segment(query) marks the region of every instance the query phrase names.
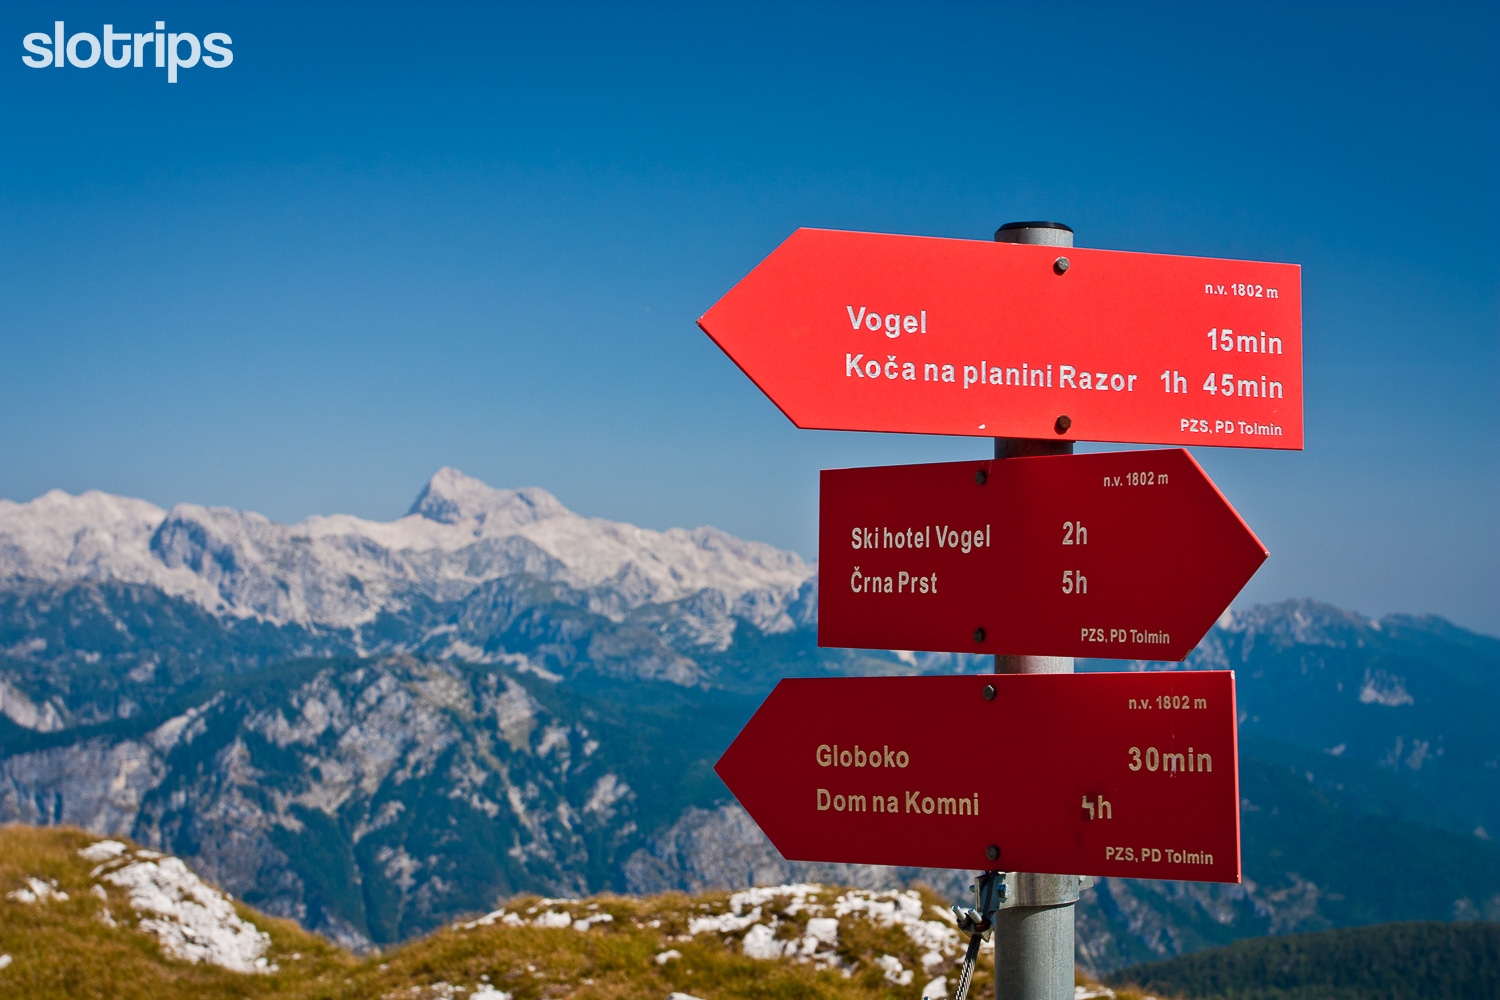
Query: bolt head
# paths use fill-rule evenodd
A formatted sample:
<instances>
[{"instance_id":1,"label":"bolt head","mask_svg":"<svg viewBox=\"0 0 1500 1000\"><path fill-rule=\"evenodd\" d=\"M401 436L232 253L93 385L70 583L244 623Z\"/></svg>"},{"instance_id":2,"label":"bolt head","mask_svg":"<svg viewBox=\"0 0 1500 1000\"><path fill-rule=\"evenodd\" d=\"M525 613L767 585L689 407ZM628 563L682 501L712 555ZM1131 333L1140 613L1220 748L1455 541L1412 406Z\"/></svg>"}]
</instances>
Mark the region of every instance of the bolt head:
<instances>
[{"instance_id":1,"label":"bolt head","mask_svg":"<svg viewBox=\"0 0 1500 1000\"><path fill-rule=\"evenodd\" d=\"M982 690L982 695L985 700L993 700L996 696L996 688L992 685L986 684Z\"/></svg>"},{"instance_id":2,"label":"bolt head","mask_svg":"<svg viewBox=\"0 0 1500 1000\"><path fill-rule=\"evenodd\" d=\"M1001 852L997 845L989 845L986 849L985 853L988 860L997 860Z\"/></svg>"},{"instance_id":3,"label":"bolt head","mask_svg":"<svg viewBox=\"0 0 1500 1000\"><path fill-rule=\"evenodd\" d=\"M1065 256L1056 258L1053 266L1054 270L1058 275L1062 275L1069 269L1070 265L1069 259Z\"/></svg>"},{"instance_id":4,"label":"bolt head","mask_svg":"<svg viewBox=\"0 0 1500 1000\"><path fill-rule=\"evenodd\" d=\"M1055 429L1058 434L1065 434L1071 427L1072 423L1071 418L1065 414L1057 417L1055 424Z\"/></svg>"},{"instance_id":5,"label":"bolt head","mask_svg":"<svg viewBox=\"0 0 1500 1000\"><path fill-rule=\"evenodd\" d=\"M977 485L984 485L987 481L987 473L984 469L980 469L975 472L974 480Z\"/></svg>"},{"instance_id":6,"label":"bolt head","mask_svg":"<svg viewBox=\"0 0 1500 1000\"><path fill-rule=\"evenodd\" d=\"M974 642L983 642L985 638L985 630L982 628L976 628L973 633Z\"/></svg>"}]
</instances>

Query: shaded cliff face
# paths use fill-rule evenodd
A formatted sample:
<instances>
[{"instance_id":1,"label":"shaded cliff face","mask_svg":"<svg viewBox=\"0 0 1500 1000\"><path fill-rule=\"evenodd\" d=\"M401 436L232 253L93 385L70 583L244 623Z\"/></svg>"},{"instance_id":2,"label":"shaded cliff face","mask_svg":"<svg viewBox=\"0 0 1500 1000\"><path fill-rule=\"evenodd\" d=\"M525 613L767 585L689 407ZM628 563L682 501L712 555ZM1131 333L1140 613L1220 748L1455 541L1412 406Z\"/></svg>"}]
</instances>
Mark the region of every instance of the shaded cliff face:
<instances>
[{"instance_id":1,"label":"shaded cliff face","mask_svg":"<svg viewBox=\"0 0 1500 1000\"><path fill-rule=\"evenodd\" d=\"M700 743L662 730L693 713L681 705L645 722L604 700L569 692L525 664L471 665L397 655L370 660L305 660L254 671L222 684L182 713L131 732L115 727L56 733L0 759L0 820L121 833L185 857L204 875L267 913L289 917L350 947L396 942L525 890L569 897L610 885L622 851L638 842L641 807L657 815L675 814L692 795L680 779L709 755Z\"/></svg>"},{"instance_id":2,"label":"shaded cliff face","mask_svg":"<svg viewBox=\"0 0 1500 1000\"><path fill-rule=\"evenodd\" d=\"M807 879L884 889L920 880L957 899L970 873L791 864L780 858L712 775L712 763L780 676L987 671L989 658L816 646L817 579L798 557L708 530L656 532L574 516L542 490L500 491L447 470L432 479L407 517L385 524L333 515L288 527L235 511L160 508L98 493L0 505L0 821L77 825L171 850L238 896L353 946L395 942L517 893L726 888ZM1500 828L1500 643L1431 618L1392 616L1376 621L1309 600L1226 613L1185 666L1236 670L1240 708L1246 884L1237 887L1107 880L1079 906L1080 961L1098 970L1258 934L1396 919L1480 917L1500 909L1500 870L1491 834ZM1178 669L1180 665L1094 661L1079 669Z\"/></svg>"},{"instance_id":3,"label":"shaded cliff face","mask_svg":"<svg viewBox=\"0 0 1500 1000\"><path fill-rule=\"evenodd\" d=\"M455 666L394 657L369 662L313 661L254 677L254 683L223 688L189 710L128 739L96 736L9 756L0 764L0 815L30 823L67 823L95 830L125 831L144 842L184 854L207 877L268 912L292 918L347 945L392 941L432 928L451 913L475 909L528 887L563 895L583 891L593 867L633 831L634 791L596 755L600 742L584 722L546 710L512 670L465 671Z\"/></svg>"}]
</instances>

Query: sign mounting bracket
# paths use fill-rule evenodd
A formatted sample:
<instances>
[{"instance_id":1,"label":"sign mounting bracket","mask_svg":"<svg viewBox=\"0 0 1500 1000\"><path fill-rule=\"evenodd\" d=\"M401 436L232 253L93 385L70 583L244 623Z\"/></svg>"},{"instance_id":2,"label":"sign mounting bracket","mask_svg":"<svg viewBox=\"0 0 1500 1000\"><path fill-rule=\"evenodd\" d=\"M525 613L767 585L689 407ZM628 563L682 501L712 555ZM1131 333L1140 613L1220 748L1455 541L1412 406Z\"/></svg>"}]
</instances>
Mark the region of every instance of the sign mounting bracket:
<instances>
[{"instance_id":1,"label":"sign mounting bracket","mask_svg":"<svg viewBox=\"0 0 1500 1000\"><path fill-rule=\"evenodd\" d=\"M999 907L1003 905L1007 895L1005 872L985 871L979 874L970 888L975 898L975 907L966 910L954 905L958 928L971 934L963 963L957 988L953 1000L966 1000L982 941L990 939L993 928L993 918Z\"/></svg>"}]
</instances>

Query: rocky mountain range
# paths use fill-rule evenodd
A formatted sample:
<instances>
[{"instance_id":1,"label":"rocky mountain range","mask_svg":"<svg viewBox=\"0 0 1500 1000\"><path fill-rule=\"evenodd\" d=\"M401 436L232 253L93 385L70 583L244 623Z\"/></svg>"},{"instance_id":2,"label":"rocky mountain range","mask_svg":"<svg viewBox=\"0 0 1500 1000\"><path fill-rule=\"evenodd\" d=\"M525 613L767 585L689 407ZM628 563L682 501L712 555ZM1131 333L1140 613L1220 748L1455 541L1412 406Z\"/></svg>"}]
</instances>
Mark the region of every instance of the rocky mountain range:
<instances>
[{"instance_id":1,"label":"rocky mountain range","mask_svg":"<svg viewBox=\"0 0 1500 1000\"><path fill-rule=\"evenodd\" d=\"M967 873L790 864L779 857L712 774L711 764L780 676L988 670L983 657L817 648L815 568L795 555L707 528L658 532L575 515L542 489L499 490L446 468L431 478L407 516L385 524L337 514L282 526L253 513L54 491L28 503L0 502L0 821L77 825L101 834L124 834L187 858L197 871L253 904L355 947L389 945L514 895L734 887L804 878L882 889L919 880L956 896ZM1309 600L1226 613L1185 666L1235 668L1239 685L1246 882L1238 887L1107 879L1080 904L1080 961L1097 971L1258 934L1385 920L1500 915L1500 855L1488 832L1500 828L1500 741L1490 723L1500 705L1500 642L1427 617L1366 618ZM1099 661L1079 669L1174 669L1180 665Z\"/></svg>"},{"instance_id":2,"label":"rocky mountain range","mask_svg":"<svg viewBox=\"0 0 1500 1000\"><path fill-rule=\"evenodd\" d=\"M145 501L90 491L76 497L54 490L26 504L0 500L0 576L55 585L91 581L145 585L221 617L293 626L344 636L363 653L388 644L377 623L426 603L458 601L486 582L525 573L565 589L579 605L617 620L642 605L676 602L708 591L724 597L728 609L768 631L788 630L787 606L814 572L798 555L760 543L746 542L712 528L660 532L576 515L542 489L496 490L449 467L433 475L406 516L388 523L345 515L317 516L287 527L250 512L180 503L168 512Z\"/></svg>"}]
</instances>

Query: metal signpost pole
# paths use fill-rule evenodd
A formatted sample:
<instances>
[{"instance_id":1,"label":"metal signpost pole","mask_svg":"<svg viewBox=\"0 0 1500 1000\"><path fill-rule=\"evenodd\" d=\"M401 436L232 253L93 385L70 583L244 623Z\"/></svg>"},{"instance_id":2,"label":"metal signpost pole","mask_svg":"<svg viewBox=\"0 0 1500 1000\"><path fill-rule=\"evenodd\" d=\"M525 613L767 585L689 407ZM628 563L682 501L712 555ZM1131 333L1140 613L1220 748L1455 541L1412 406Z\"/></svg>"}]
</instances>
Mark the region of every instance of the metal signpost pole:
<instances>
[{"instance_id":1,"label":"metal signpost pole","mask_svg":"<svg viewBox=\"0 0 1500 1000\"><path fill-rule=\"evenodd\" d=\"M1075 876L1016 872L1006 874L1007 899L994 917L996 1000L1069 1000L1074 994L1074 905L1079 895L1080 879ZM1073 229L1059 223L1025 222L1004 224L994 235L994 241L1073 248ZM1020 438L995 438L995 459L1074 453L1073 441ZM1073 673L1073 657L999 655L995 657L995 673ZM1062 278L1069 266L1067 256L1059 255L1053 270ZM1067 414L1058 414L1056 427L1060 435L1072 425ZM1059 720L1060 731L1066 720Z\"/></svg>"}]
</instances>

